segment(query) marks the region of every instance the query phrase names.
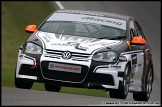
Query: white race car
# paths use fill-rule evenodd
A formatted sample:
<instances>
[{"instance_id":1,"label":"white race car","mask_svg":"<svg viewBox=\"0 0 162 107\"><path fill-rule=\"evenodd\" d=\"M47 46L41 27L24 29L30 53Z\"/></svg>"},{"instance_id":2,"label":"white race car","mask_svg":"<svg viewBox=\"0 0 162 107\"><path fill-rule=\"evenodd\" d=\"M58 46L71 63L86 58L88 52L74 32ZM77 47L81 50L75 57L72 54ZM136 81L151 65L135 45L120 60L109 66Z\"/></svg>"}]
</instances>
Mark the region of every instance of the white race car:
<instances>
[{"instance_id":1,"label":"white race car","mask_svg":"<svg viewBox=\"0 0 162 107\"><path fill-rule=\"evenodd\" d=\"M129 16L121 15L112 13L91 11L73 10L57 10L47 17L39 27L35 25L30 25L25 28L26 32L32 33L32 34L25 43L21 46L19 50L17 63L15 75L15 87L20 88L30 89L34 82L40 82L45 84L45 89L49 91L59 92L62 86L77 87L81 87L93 89L102 89L110 92L110 97L117 98L126 99L128 92L132 92L134 100L148 101L152 90L153 76L153 64L152 60L151 49L146 40L143 32L140 26L137 21L133 18Z\"/></svg>"}]
</instances>

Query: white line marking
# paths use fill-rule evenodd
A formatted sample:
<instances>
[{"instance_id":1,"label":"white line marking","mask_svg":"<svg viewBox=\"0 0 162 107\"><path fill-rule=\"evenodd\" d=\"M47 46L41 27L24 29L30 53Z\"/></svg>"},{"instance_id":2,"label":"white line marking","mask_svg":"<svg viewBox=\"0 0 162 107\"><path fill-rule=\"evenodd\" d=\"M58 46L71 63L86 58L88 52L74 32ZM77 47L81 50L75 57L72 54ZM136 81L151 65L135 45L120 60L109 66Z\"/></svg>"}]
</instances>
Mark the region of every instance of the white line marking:
<instances>
[{"instance_id":1,"label":"white line marking","mask_svg":"<svg viewBox=\"0 0 162 107\"><path fill-rule=\"evenodd\" d=\"M61 3L60 1L55 1L55 2L58 6L60 9L64 9L64 7Z\"/></svg>"}]
</instances>

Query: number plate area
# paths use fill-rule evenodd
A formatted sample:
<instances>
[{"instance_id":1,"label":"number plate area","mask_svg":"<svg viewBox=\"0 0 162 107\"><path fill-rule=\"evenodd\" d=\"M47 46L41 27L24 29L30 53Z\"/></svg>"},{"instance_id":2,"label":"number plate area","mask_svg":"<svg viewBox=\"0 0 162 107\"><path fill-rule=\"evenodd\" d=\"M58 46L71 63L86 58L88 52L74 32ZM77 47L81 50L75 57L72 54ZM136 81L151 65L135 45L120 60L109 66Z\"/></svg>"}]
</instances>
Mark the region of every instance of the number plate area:
<instances>
[{"instance_id":1,"label":"number plate area","mask_svg":"<svg viewBox=\"0 0 162 107\"><path fill-rule=\"evenodd\" d=\"M81 66L71 65L65 64L51 63L50 61L48 68L50 70L60 71L67 72L77 73L81 73Z\"/></svg>"}]
</instances>

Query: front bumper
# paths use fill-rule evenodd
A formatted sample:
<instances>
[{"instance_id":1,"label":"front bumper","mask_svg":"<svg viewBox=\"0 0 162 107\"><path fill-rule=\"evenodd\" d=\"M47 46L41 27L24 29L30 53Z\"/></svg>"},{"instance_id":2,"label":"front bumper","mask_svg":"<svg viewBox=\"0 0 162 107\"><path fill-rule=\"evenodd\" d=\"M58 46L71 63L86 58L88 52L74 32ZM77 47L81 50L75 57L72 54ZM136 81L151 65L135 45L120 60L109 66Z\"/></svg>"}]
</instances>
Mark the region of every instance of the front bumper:
<instances>
[{"instance_id":1,"label":"front bumper","mask_svg":"<svg viewBox=\"0 0 162 107\"><path fill-rule=\"evenodd\" d=\"M43 82L50 82L57 83L62 85L66 85L70 84L75 86L75 84L79 84L81 86L85 86L86 83L88 87L89 84L98 85L99 85L107 89L118 89L119 85L119 83L123 81L125 66L127 62L120 62L113 64L103 63L99 62L95 62L89 59L87 60L82 61L66 60L53 58L45 57L43 54L40 58L40 66L35 66L37 65L36 60L35 58L28 56L24 54L20 56L20 54L19 53L17 66L16 73L16 78L19 78L30 79L34 81ZM48 69L49 63L68 64L66 65L75 66L81 66L81 73L63 72Z\"/></svg>"}]
</instances>

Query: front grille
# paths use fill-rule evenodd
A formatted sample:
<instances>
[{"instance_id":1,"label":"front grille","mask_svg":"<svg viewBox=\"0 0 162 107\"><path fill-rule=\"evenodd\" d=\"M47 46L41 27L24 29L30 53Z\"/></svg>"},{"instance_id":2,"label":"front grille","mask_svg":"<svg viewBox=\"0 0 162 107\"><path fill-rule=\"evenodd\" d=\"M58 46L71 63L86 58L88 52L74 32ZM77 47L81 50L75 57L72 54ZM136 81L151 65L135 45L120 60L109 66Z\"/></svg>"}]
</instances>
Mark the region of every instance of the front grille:
<instances>
[{"instance_id":1,"label":"front grille","mask_svg":"<svg viewBox=\"0 0 162 107\"><path fill-rule=\"evenodd\" d=\"M87 61L91 58L91 54L78 53L74 52L70 52L71 54L71 60L78 61ZM63 52L64 52L66 51L61 51L49 50L45 50L44 52L44 56L47 57L61 59L62 57Z\"/></svg>"},{"instance_id":2,"label":"front grille","mask_svg":"<svg viewBox=\"0 0 162 107\"><path fill-rule=\"evenodd\" d=\"M86 76L89 70L90 69L86 66L74 64L67 64L70 65L81 66L81 73L75 73L63 71L50 70L48 69L49 63L65 64L67 63L62 63L47 61L42 61L41 64L42 73L45 78L50 80L63 81L78 82L82 82Z\"/></svg>"}]
</instances>

